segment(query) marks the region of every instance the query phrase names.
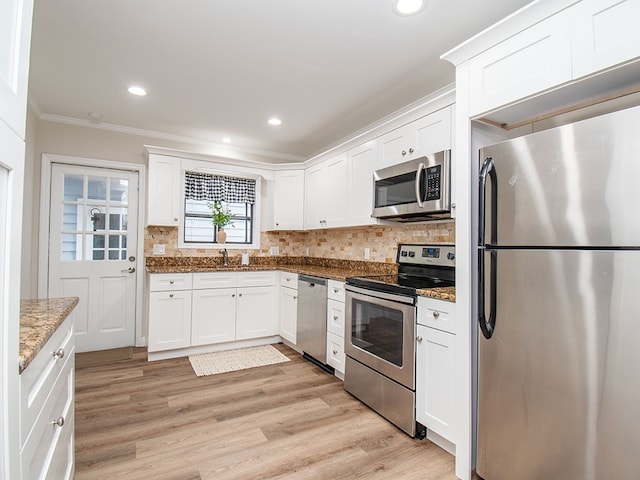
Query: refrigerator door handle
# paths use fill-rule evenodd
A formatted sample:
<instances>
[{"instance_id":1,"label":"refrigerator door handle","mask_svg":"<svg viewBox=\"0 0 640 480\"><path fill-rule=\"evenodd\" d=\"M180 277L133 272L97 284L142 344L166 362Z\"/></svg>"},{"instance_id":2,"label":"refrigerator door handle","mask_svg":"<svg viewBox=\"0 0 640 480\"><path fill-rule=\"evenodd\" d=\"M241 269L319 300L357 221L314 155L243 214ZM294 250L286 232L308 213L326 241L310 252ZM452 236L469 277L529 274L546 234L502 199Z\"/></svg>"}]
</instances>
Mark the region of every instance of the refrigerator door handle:
<instances>
[{"instance_id":1,"label":"refrigerator door handle","mask_svg":"<svg viewBox=\"0 0 640 480\"><path fill-rule=\"evenodd\" d=\"M490 219L491 221L490 244L494 246L497 242L497 176L492 157L487 157L484 161L479 174L479 206L478 239L478 244L481 246L485 245L486 204L487 176L491 177L491 212Z\"/></svg>"},{"instance_id":2,"label":"refrigerator door handle","mask_svg":"<svg viewBox=\"0 0 640 480\"><path fill-rule=\"evenodd\" d=\"M478 288L478 317L480 329L486 339L490 339L494 333L496 320L496 312L497 272L497 251L480 249L478 253L478 273L479 277ZM489 318L486 317L485 304L485 255L488 251L490 258L489 303Z\"/></svg>"}]
</instances>

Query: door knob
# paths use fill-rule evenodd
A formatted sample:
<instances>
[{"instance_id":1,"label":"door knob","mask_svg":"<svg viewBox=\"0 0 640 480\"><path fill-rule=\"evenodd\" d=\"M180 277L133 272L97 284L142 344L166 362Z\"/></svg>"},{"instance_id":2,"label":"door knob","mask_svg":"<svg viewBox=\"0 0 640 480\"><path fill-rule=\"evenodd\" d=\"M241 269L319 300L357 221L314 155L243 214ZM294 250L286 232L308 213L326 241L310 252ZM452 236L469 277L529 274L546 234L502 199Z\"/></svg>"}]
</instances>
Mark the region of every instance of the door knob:
<instances>
[{"instance_id":1,"label":"door knob","mask_svg":"<svg viewBox=\"0 0 640 480\"><path fill-rule=\"evenodd\" d=\"M121 270L122 273L134 273L136 271L135 267L130 267L127 269ZM171 283L173 283L172 281Z\"/></svg>"}]
</instances>

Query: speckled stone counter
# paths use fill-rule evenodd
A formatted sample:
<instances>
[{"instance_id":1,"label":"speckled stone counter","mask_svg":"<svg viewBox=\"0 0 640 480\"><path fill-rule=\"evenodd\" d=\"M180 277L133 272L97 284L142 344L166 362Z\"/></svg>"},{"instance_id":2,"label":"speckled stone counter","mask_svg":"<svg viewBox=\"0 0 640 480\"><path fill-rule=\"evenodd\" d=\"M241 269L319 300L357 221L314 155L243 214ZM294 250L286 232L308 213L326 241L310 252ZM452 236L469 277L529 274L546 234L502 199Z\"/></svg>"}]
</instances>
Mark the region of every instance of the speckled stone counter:
<instances>
[{"instance_id":1,"label":"speckled stone counter","mask_svg":"<svg viewBox=\"0 0 640 480\"><path fill-rule=\"evenodd\" d=\"M455 287L443 287L441 288L421 289L417 290L417 294L420 296L428 297L447 301L456 302L456 292Z\"/></svg>"},{"instance_id":2,"label":"speckled stone counter","mask_svg":"<svg viewBox=\"0 0 640 480\"><path fill-rule=\"evenodd\" d=\"M74 297L66 298L30 299L21 301L20 310L20 335L19 358L19 370L21 374L39 352L50 337L78 303L79 299Z\"/></svg>"},{"instance_id":3,"label":"speckled stone counter","mask_svg":"<svg viewBox=\"0 0 640 480\"><path fill-rule=\"evenodd\" d=\"M352 260L327 259L315 257L251 257L249 266L241 266L239 257L230 257L228 267L223 266L220 256L214 257L146 257L146 268L149 273L187 273L204 272L281 270L293 273L316 276L344 282L349 277L367 275L397 275L397 265L392 263L372 262ZM455 287L447 287L445 288L421 289L417 291L417 295L455 302Z\"/></svg>"}]
</instances>

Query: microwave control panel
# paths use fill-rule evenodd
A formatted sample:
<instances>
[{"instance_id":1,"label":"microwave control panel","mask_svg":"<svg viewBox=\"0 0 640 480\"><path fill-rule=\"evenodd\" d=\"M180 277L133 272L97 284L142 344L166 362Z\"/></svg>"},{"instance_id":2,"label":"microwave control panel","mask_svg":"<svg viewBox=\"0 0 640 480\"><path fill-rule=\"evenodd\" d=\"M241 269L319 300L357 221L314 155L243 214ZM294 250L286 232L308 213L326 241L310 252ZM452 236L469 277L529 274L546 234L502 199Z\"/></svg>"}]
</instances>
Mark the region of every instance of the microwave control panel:
<instances>
[{"instance_id":1,"label":"microwave control panel","mask_svg":"<svg viewBox=\"0 0 640 480\"><path fill-rule=\"evenodd\" d=\"M426 201L437 200L441 198L441 176L442 166L440 165L429 167L424 169L424 193L423 200Z\"/></svg>"}]
</instances>

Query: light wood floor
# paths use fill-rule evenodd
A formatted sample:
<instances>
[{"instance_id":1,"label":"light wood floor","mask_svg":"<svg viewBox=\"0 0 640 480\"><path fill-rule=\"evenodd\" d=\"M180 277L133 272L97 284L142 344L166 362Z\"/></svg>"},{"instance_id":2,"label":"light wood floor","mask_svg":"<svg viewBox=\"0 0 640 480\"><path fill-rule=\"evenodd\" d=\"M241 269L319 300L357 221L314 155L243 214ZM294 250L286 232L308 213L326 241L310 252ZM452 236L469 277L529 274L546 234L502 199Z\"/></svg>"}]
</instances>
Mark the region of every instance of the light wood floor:
<instances>
[{"instance_id":1,"label":"light wood floor","mask_svg":"<svg viewBox=\"0 0 640 480\"><path fill-rule=\"evenodd\" d=\"M412 439L345 392L340 381L322 371L285 346L276 346L293 361L275 365L205 377L195 377L187 358L147 363L145 351L136 351L132 359L109 364L76 367L76 479L152 479L156 480L257 479L404 479L443 480L454 479L454 458L431 442Z\"/></svg>"}]
</instances>

